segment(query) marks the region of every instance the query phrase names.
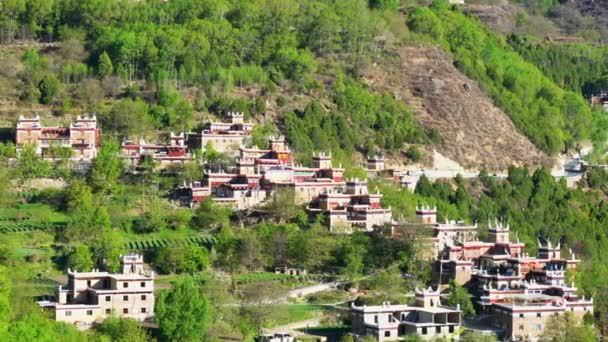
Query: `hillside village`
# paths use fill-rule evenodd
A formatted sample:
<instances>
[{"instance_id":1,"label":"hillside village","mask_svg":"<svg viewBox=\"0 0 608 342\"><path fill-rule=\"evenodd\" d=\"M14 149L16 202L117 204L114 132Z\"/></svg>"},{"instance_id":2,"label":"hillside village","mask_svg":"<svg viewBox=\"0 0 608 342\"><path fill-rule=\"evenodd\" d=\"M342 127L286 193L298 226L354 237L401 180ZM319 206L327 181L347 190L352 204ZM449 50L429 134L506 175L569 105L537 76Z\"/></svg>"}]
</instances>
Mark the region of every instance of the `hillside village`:
<instances>
[{"instance_id":1,"label":"hillside village","mask_svg":"<svg viewBox=\"0 0 608 342\"><path fill-rule=\"evenodd\" d=\"M553 246L549 240L539 244L537 258L524 253L525 243L511 241L509 224L498 222L488 224L489 241L480 241L477 233L479 226L454 221L438 222L436 207L416 206L416 222L430 230L430 239L422 238L417 242L426 245L424 252L432 263L432 287L415 291L416 300L414 306L384 302L379 306L350 306L353 336L372 336L380 341L395 340L412 333L427 338L452 338L466 327L460 305L453 307L441 305L443 291L450 282L471 287L474 302L481 314L488 315L486 330L500 330L505 338L515 340L539 338L551 314L571 312L581 320L586 313L593 314L593 299L578 298L576 286L566 283L565 271L575 271L579 261L570 249L569 257L561 258L561 244ZM322 219L329 232L341 234L357 231L383 234L383 227L390 227L389 235L395 237L411 228L411 223L394 219L390 207L384 209L381 204L382 194L370 192L367 179L344 178L345 168L333 166L331 154L321 152L313 154L311 168L295 164L292 153L283 136L269 136L267 150L249 144L254 125L245 121L243 113L228 111L223 121L206 123L200 133L171 132L168 143L154 143L123 141L117 155L134 173L147 160L151 160L155 168L162 170L173 164L182 164L195 161L204 170L202 179L176 186L169 197L181 206L193 208L206 200L244 212L263 205L279 192L291 191L293 204L304 205L311 221ZM154 271L144 272L143 255L130 254L122 257L122 273L68 270L68 287L58 286L54 297L56 302L45 300L38 302L41 307L52 310L57 321L72 323L81 328L88 328L113 314L142 321L154 321ZM70 148L75 168L90 167L100 145L96 116L78 118L70 127L44 127L39 117L32 118L20 117L16 129L15 143L17 155L29 147L43 160L58 158L48 152L57 146ZM384 179L413 192L419 177L409 176L407 171L386 169L384 155L367 157L365 172L369 178ZM227 169L212 170L205 160L196 157L199 150L234 156L235 165L227 165ZM264 337L273 341L292 337L276 337Z\"/></svg>"},{"instance_id":2,"label":"hillside village","mask_svg":"<svg viewBox=\"0 0 608 342\"><path fill-rule=\"evenodd\" d=\"M415 0L295 1L178 0L158 1L28 1L0 4L0 207L0 341L244 341L273 342L318 341L357 342L386 341L599 341L608 336L608 235L605 223L608 218L608 58L601 10L577 1L565 2Z\"/></svg>"}]
</instances>

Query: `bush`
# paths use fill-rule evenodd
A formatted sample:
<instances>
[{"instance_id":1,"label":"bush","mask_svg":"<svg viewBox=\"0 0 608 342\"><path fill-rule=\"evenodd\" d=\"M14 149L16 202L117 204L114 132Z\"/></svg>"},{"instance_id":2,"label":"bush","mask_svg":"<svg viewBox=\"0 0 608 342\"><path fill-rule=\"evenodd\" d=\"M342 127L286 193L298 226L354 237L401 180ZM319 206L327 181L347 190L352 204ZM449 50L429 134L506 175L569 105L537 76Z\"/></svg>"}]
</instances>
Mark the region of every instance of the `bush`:
<instances>
[{"instance_id":1,"label":"bush","mask_svg":"<svg viewBox=\"0 0 608 342\"><path fill-rule=\"evenodd\" d=\"M422 155L420 151L417 147L413 146L410 146L406 152L406 157L412 161L415 162L421 161Z\"/></svg>"},{"instance_id":2,"label":"bush","mask_svg":"<svg viewBox=\"0 0 608 342\"><path fill-rule=\"evenodd\" d=\"M284 107L287 103L287 101L285 97L281 96L277 98L276 103L277 101L277 106L280 107Z\"/></svg>"}]
</instances>

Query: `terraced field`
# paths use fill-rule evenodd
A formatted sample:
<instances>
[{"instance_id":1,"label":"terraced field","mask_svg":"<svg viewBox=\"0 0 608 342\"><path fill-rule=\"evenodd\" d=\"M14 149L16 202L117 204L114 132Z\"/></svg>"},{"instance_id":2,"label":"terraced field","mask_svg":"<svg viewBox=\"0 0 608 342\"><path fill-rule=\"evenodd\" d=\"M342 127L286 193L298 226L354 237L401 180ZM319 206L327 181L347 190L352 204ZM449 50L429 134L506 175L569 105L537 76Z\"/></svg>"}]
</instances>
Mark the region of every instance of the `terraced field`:
<instances>
[{"instance_id":1,"label":"terraced field","mask_svg":"<svg viewBox=\"0 0 608 342\"><path fill-rule=\"evenodd\" d=\"M181 239L151 239L134 241L130 241L126 243L126 248L132 250L146 250L159 248L164 247L170 247L185 246L194 244L200 246L211 248L215 242L215 237L192 236L187 238Z\"/></svg>"}]
</instances>

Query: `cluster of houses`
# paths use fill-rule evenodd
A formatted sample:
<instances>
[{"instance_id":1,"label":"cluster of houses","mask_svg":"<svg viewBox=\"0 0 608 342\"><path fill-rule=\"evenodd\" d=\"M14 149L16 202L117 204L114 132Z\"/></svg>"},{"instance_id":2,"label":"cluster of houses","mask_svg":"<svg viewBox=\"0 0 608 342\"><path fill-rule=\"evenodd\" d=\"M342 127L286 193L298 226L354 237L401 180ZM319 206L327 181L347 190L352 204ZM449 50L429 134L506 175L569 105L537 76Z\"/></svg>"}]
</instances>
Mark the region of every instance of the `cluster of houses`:
<instances>
[{"instance_id":1,"label":"cluster of houses","mask_svg":"<svg viewBox=\"0 0 608 342\"><path fill-rule=\"evenodd\" d=\"M450 337L462 328L462 313L459 307L448 307L441 304L441 292L451 280L469 287L478 311L489 317L488 323L510 340L534 340L541 336L548 319L554 315L571 312L579 318L593 311L593 300L578 296L576 288L566 280L566 271L574 272L579 261L570 250L566 258L559 244L539 240L536 257L524 252L526 246L516 238L511 241L509 225L499 222L489 223L488 241L478 240L478 225L446 220L438 222L436 207L416 207L417 226L430 230L431 237L422 241L427 257L434 260L432 272L436 287L416 291L414 305L384 303L376 306L351 306L353 335L372 335L380 341L397 340L414 333L428 339ZM295 203L305 205L311 217L322 216L330 231L347 233L357 229L369 232L388 225L394 237L408 224L394 222L391 209L381 206L382 195L369 189L366 179L346 178L344 168L333 164L331 154L314 153L309 167L294 163L292 153L283 136L269 136L266 149L249 145L254 125L246 122L243 113L228 112L226 122L208 122L200 133L171 133L167 143L148 143L142 139L137 142L126 140L122 142L120 155L126 163L135 168L148 158L161 167L196 160L195 155L211 148L234 157L235 164L205 171L203 179L177 186L173 197L183 206L192 207L207 199L239 209L247 209L267 201L281 191L292 192ZM38 302L42 307L53 310L56 320L75 324L86 328L112 314L144 321L154 317L154 274L144 269L143 257L139 255L124 255L122 273L68 271L68 286L58 286L54 300ZM42 158L54 158L50 150L54 146L71 148L73 159L86 164L98 154L100 133L96 117L79 117L68 127L43 127L38 116L34 118L20 117L16 128L16 145L18 154L29 144ZM418 178L406 172L386 169L384 156L379 155L367 157L366 171L395 181L413 190ZM282 268L275 272L296 275L305 274L305 270Z\"/></svg>"},{"instance_id":2,"label":"cluster of houses","mask_svg":"<svg viewBox=\"0 0 608 342\"><path fill-rule=\"evenodd\" d=\"M375 227L392 223L391 209L380 206L381 195L369 193L366 180L344 179L344 168L333 166L331 154L315 153L309 167L294 163L292 153L283 136L273 136L269 138L267 148L248 147L254 125L246 122L243 113L227 112L225 121L206 123L200 133L171 133L167 143L148 143L143 138L138 141L123 140L120 155L133 170L147 160L161 167L176 163L181 164L195 160L196 151L204 152L211 148L218 152L237 157L234 165L207 171L203 179L180 185L174 190L174 198L183 206L191 207L203 200L211 198L216 202L240 209L246 209L261 204L280 191L292 191L296 204L309 204L308 210L311 215L324 215L329 228L335 231L351 231L354 227L370 231ZM17 126L16 144L18 153L26 145L33 145L40 157L49 158L47 150L53 145L68 147L74 151L74 158L83 162L89 162L96 156L99 146L99 130L96 117L78 117L70 127L43 127L38 116L34 118L20 117ZM367 158L367 167L369 172L379 172L385 170L385 160L382 155Z\"/></svg>"},{"instance_id":3,"label":"cluster of houses","mask_svg":"<svg viewBox=\"0 0 608 342\"><path fill-rule=\"evenodd\" d=\"M554 244L549 241L538 241L537 256L530 255L524 251L526 245L517 238L513 241L510 236L510 225L497 221L488 223L488 241L480 241L477 236L477 225L469 226L462 224L437 224L435 208L419 208L418 216L429 223L429 227L434 231L432 242L437 252L433 268L433 278L440 284L445 284L451 280L468 287L475 296L475 303L479 312L489 316L493 327L503 331L506 338L513 340L534 340L540 337L549 318L556 314L571 312L578 318L593 313L593 300L578 296L576 287L566 279L566 272L575 272L580 261L572 251L568 249L568 256L563 255L560 243Z\"/></svg>"},{"instance_id":4,"label":"cluster of houses","mask_svg":"<svg viewBox=\"0 0 608 342\"><path fill-rule=\"evenodd\" d=\"M538 241L537 257L524 252L525 243L510 240L510 226L499 222L489 223L489 241L480 241L477 237L478 226L452 221L438 222L436 207L417 207L416 214L421 224L432 231L432 237L420 243L426 246L428 255L434 255L433 278L437 285L436 289L417 291L415 305L396 305L388 303L378 306L351 307L354 335L370 335L381 341L400 340L405 334L414 333L429 339L448 336L456 331L463 324L460 309L441 306L441 291L452 280L469 288L474 297L474 303L478 312L488 318L485 322L487 330L498 331L506 340L519 341L531 341L538 340L551 317L569 312L579 319L588 314L593 314L593 298L578 297L576 287L566 279L566 271L575 272L579 261L571 250L568 257L563 256L560 243L553 244L549 241Z\"/></svg>"}]
</instances>

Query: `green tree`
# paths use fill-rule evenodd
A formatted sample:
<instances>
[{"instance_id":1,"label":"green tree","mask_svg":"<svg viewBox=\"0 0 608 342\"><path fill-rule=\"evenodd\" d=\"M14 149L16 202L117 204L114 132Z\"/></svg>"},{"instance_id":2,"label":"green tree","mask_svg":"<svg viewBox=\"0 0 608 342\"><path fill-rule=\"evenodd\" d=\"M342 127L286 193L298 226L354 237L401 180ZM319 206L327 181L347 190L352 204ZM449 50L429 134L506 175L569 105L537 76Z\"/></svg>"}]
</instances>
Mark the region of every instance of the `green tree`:
<instances>
[{"instance_id":1,"label":"green tree","mask_svg":"<svg viewBox=\"0 0 608 342\"><path fill-rule=\"evenodd\" d=\"M167 228L167 222L166 218L167 214L165 208L166 204L161 200L157 198L152 198L147 201L147 207L144 212L139 221L135 227L136 231L142 233L146 233L157 232Z\"/></svg>"},{"instance_id":2,"label":"green tree","mask_svg":"<svg viewBox=\"0 0 608 342\"><path fill-rule=\"evenodd\" d=\"M39 84L40 96L40 103L44 104L48 104L54 101L55 98L60 91L61 85L60 81L52 74L46 74L42 79Z\"/></svg>"},{"instance_id":3,"label":"green tree","mask_svg":"<svg viewBox=\"0 0 608 342\"><path fill-rule=\"evenodd\" d=\"M119 231L115 229L105 228L97 239L92 243L93 255L97 266L104 267L111 272L119 272L121 264L120 256L122 255L124 248L124 241L122 235Z\"/></svg>"},{"instance_id":4,"label":"green tree","mask_svg":"<svg viewBox=\"0 0 608 342\"><path fill-rule=\"evenodd\" d=\"M43 176L47 174L49 170L49 165L45 161L41 160L37 154L34 146L30 145L24 145L20 152L17 159L18 163L17 167L15 169L15 173L20 180L22 181Z\"/></svg>"},{"instance_id":5,"label":"green tree","mask_svg":"<svg viewBox=\"0 0 608 342\"><path fill-rule=\"evenodd\" d=\"M176 282L171 290L163 290L159 296L155 311L157 321L159 325L159 336L162 341L176 341L180 342L191 341L200 341L210 327L210 323L212 318L212 307L207 298L195 284L191 278L186 278Z\"/></svg>"},{"instance_id":6,"label":"green tree","mask_svg":"<svg viewBox=\"0 0 608 342\"><path fill-rule=\"evenodd\" d=\"M107 77L112 75L114 69L113 68L112 60L105 50L99 57L98 64L98 75L103 78Z\"/></svg>"},{"instance_id":7,"label":"green tree","mask_svg":"<svg viewBox=\"0 0 608 342\"><path fill-rule=\"evenodd\" d=\"M449 285L450 289L450 294L447 300L447 304L454 307L460 304L460 308L466 317L474 317L475 313L471 299L471 297L467 290L458 284L453 280L451 280Z\"/></svg>"},{"instance_id":8,"label":"green tree","mask_svg":"<svg viewBox=\"0 0 608 342\"><path fill-rule=\"evenodd\" d=\"M351 280L355 281L362 275L364 267L365 254L366 248L358 244L353 243L352 239L344 244L344 256L343 256L345 265L343 273Z\"/></svg>"},{"instance_id":9,"label":"green tree","mask_svg":"<svg viewBox=\"0 0 608 342\"><path fill-rule=\"evenodd\" d=\"M166 274L192 273L203 270L210 265L209 257L206 248L193 245L189 245L185 247L165 247L158 249L154 261L155 268L160 272Z\"/></svg>"},{"instance_id":10,"label":"green tree","mask_svg":"<svg viewBox=\"0 0 608 342\"><path fill-rule=\"evenodd\" d=\"M73 326L66 323L62 323L51 320L37 312L31 312L17 320L12 322L8 329L9 333L9 337L6 341L34 341L49 342L56 341L77 342L86 340L86 335L80 332Z\"/></svg>"},{"instance_id":11,"label":"green tree","mask_svg":"<svg viewBox=\"0 0 608 342\"><path fill-rule=\"evenodd\" d=\"M152 125L152 121L149 115L149 107L146 103L139 99L132 99L126 98L118 101L113 104L109 111L105 111L101 113L100 119L103 128L113 133L122 135L134 138L138 138L148 132Z\"/></svg>"},{"instance_id":12,"label":"green tree","mask_svg":"<svg viewBox=\"0 0 608 342\"><path fill-rule=\"evenodd\" d=\"M196 210L192 222L194 227L202 230L205 229L216 229L214 228L229 226L230 222L230 217L232 213L231 209L228 207L220 205L214 203L212 199L207 199L200 202L199 206Z\"/></svg>"},{"instance_id":13,"label":"green tree","mask_svg":"<svg viewBox=\"0 0 608 342\"><path fill-rule=\"evenodd\" d=\"M118 155L119 147L115 141L104 140L97 155L93 160L88 176L88 180L94 191L103 194L108 194L116 190L118 183L118 179L121 175L123 170L123 164Z\"/></svg>"},{"instance_id":14,"label":"green tree","mask_svg":"<svg viewBox=\"0 0 608 342\"><path fill-rule=\"evenodd\" d=\"M108 317L100 324L95 326L96 331L108 337L115 342L142 342L149 341L150 337L139 323L135 319L129 318L123 318L113 315Z\"/></svg>"},{"instance_id":15,"label":"green tree","mask_svg":"<svg viewBox=\"0 0 608 342\"><path fill-rule=\"evenodd\" d=\"M593 328L589 326L580 324L579 320L570 312L565 312L564 314L552 316L548 321L544 328L542 336L540 337L540 341L555 342L567 342L572 341L589 342L596 341L596 337Z\"/></svg>"},{"instance_id":16,"label":"green tree","mask_svg":"<svg viewBox=\"0 0 608 342\"><path fill-rule=\"evenodd\" d=\"M395 266L381 270L368 280L367 285L376 298L382 299L382 301L390 301L395 296L399 296L405 292L405 283L403 279L401 271Z\"/></svg>"},{"instance_id":17,"label":"green tree","mask_svg":"<svg viewBox=\"0 0 608 342\"><path fill-rule=\"evenodd\" d=\"M78 245L72 248L69 254L67 263L69 267L73 270L77 270L83 272L87 272L91 270L94 265L92 260L93 258L91 251L89 247L85 245Z\"/></svg>"},{"instance_id":18,"label":"green tree","mask_svg":"<svg viewBox=\"0 0 608 342\"><path fill-rule=\"evenodd\" d=\"M272 215L270 216L280 223L284 223L294 218L298 215L302 208L296 204L295 190L290 188L288 189L279 189L274 193L272 197L262 208Z\"/></svg>"}]
</instances>

